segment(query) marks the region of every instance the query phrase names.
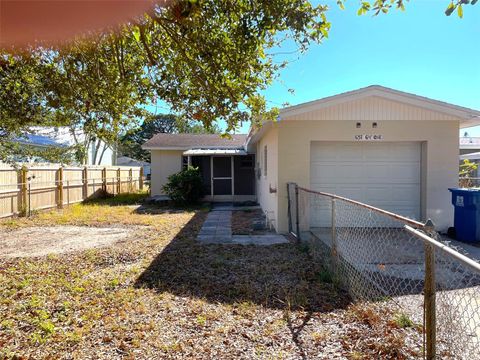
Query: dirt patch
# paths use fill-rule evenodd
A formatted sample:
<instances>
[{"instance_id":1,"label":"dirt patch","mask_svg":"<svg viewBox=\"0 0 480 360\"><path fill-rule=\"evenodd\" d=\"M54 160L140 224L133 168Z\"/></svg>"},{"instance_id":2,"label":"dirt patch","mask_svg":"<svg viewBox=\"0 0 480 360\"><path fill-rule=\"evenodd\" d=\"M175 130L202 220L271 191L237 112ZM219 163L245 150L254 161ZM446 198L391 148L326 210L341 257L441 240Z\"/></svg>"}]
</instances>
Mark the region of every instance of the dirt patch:
<instances>
[{"instance_id":1,"label":"dirt patch","mask_svg":"<svg viewBox=\"0 0 480 360\"><path fill-rule=\"evenodd\" d=\"M253 210L236 210L232 212L232 225L232 234L237 235L255 235L270 234L274 232L266 228L265 221L265 216L260 208Z\"/></svg>"},{"instance_id":2,"label":"dirt patch","mask_svg":"<svg viewBox=\"0 0 480 360\"><path fill-rule=\"evenodd\" d=\"M50 254L57 254L107 246L120 241L125 240L133 233L134 229L123 227L98 227L76 226L55 226L51 227L29 227L6 231L2 235L0 239L0 257L27 257L42 256Z\"/></svg>"}]
</instances>

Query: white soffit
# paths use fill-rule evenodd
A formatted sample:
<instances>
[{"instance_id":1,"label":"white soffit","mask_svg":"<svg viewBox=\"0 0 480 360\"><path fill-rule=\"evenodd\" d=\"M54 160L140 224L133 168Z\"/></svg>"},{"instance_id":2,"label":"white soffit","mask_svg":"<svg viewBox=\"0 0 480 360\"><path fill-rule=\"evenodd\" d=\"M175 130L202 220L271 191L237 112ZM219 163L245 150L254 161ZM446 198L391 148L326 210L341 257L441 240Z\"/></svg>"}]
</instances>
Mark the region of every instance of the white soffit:
<instances>
[{"instance_id":1,"label":"white soffit","mask_svg":"<svg viewBox=\"0 0 480 360\"><path fill-rule=\"evenodd\" d=\"M210 155L248 155L248 154L245 150L239 149L191 149L184 152L183 151L183 155L189 156Z\"/></svg>"}]
</instances>

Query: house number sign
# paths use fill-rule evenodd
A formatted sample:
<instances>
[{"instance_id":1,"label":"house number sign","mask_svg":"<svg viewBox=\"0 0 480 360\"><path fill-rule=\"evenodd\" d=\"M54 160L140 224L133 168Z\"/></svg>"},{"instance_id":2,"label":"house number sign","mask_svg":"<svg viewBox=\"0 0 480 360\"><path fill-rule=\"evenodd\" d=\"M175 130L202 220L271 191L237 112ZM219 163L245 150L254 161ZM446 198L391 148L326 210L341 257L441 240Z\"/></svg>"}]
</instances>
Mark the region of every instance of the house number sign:
<instances>
[{"instance_id":1,"label":"house number sign","mask_svg":"<svg viewBox=\"0 0 480 360\"><path fill-rule=\"evenodd\" d=\"M358 134L360 135L355 135L355 140L358 141L378 141L383 140L383 135L377 134Z\"/></svg>"}]
</instances>

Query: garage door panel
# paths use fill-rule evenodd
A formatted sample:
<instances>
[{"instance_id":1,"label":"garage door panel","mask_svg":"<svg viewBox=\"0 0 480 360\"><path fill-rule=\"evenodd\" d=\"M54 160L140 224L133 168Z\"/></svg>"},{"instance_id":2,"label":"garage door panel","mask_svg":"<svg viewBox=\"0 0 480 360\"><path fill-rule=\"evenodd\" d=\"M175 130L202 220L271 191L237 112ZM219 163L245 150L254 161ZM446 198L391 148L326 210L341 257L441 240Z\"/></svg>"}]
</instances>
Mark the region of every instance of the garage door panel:
<instances>
[{"instance_id":1,"label":"garage door panel","mask_svg":"<svg viewBox=\"0 0 480 360\"><path fill-rule=\"evenodd\" d=\"M421 147L420 143L392 143L391 152L393 153L392 160L395 161L408 161L412 162L414 161L421 162Z\"/></svg>"},{"instance_id":2,"label":"garage door panel","mask_svg":"<svg viewBox=\"0 0 480 360\"><path fill-rule=\"evenodd\" d=\"M375 164L369 163L365 163L364 168L365 176L360 176L356 181L361 181L368 184L373 183L384 183L386 180L391 178L391 170L389 164L383 163Z\"/></svg>"},{"instance_id":3,"label":"garage door panel","mask_svg":"<svg viewBox=\"0 0 480 360\"><path fill-rule=\"evenodd\" d=\"M345 161L357 161L362 159L363 155L362 151L361 144L339 143L323 143L313 142L311 145L311 161L334 161L340 158Z\"/></svg>"},{"instance_id":4,"label":"garage door panel","mask_svg":"<svg viewBox=\"0 0 480 360\"><path fill-rule=\"evenodd\" d=\"M393 183L409 183L420 184L420 163L401 163L396 165L390 164L389 169Z\"/></svg>"},{"instance_id":5,"label":"garage door panel","mask_svg":"<svg viewBox=\"0 0 480 360\"><path fill-rule=\"evenodd\" d=\"M366 202L378 201L382 200L392 202L399 204L405 203L410 204L419 205L420 193L417 185L401 185L403 186L394 185L390 186L386 185L382 185L384 186L370 187L365 188L366 197Z\"/></svg>"},{"instance_id":6,"label":"garage door panel","mask_svg":"<svg viewBox=\"0 0 480 360\"><path fill-rule=\"evenodd\" d=\"M421 157L421 148L420 143L321 143L313 142L311 149L311 189L319 191L332 193L359 201L405 216L416 219L420 219ZM326 215L329 210L324 207L316 207L312 204L310 210L311 226L329 226L330 219L326 221ZM360 217L360 213L343 214L342 219ZM354 208L344 207L342 211L359 211Z\"/></svg>"},{"instance_id":7,"label":"garage door panel","mask_svg":"<svg viewBox=\"0 0 480 360\"><path fill-rule=\"evenodd\" d=\"M391 196L391 200L396 203L401 204L405 202L411 204L416 207L420 208L420 200L421 196L419 187L414 185L408 186L396 186L392 188Z\"/></svg>"},{"instance_id":8,"label":"garage door panel","mask_svg":"<svg viewBox=\"0 0 480 360\"><path fill-rule=\"evenodd\" d=\"M336 163L334 162L312 162L311 173L312 182L321 183L331 183L335 182L348 184L351 183L383 183L387 181L399 184L406 183L419 183L420 175L420 166L418 164L412 168L412 163L403 163L394 164L383 162L376 163L366 162L359 163L349 162Z\"/></svg>"},{"instance_id":9,"label":"garage door panel","mask_svg":"<svg viewBox=\"0 0 480 360\"><path fill-rule=\"evenodd\" d=\"M349 175L353 172L357 174L366 174L367 169L364 168L361 164L348 162L343 164L334 163L330 162L315 162L311 169L311 176L315 181L317 183L329 184L330 183L343 183L348 184L357 182Z\"/></svg>"},{"instance_id":10,"label":"garage door panel","mask_svg":"<svg viewBox=\"0 0 480 360\"><path fill-rule=\"evenodd\" d=\"M312 189L316 191L327 193L334 194L345 197L355 200L359 201L363 201L362 190L362 186L348 186L335 184L331 184L326 186L322 184L312 184Z\"/></svg>"}]
</instances>

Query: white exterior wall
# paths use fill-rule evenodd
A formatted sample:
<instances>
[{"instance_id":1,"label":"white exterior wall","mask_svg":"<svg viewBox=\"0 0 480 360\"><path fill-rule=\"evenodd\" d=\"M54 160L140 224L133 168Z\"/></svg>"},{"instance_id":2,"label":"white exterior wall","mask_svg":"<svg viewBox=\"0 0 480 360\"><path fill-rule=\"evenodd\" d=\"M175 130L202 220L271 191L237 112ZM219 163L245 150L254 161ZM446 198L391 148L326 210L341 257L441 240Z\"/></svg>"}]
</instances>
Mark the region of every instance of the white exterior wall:
<instances>
[{"instance_id":1,"label":"white exterior wall","mask_svg":"<svg viewBox=\"0 0 480 360\"><path fill-rule=\"evenodd\" d=\"M164 194L162 188L166 183L170 175L180 171L182 167L182 158L183 150L151 150L151 194L152 196Z\"/></svg>"},{"instance_id":2,"label":"white exterior wall","mask_svg":"<svg viewBox=\"0 0 480 360\"><path fill-rule=\"evenodd\" d=\"M423 219L432 218L438 230L444 230L453 224L453 207L450 202L450 194L447 188L458 186L459 119L416 107L409 106L380 98L373 97L341 104L308 113L284 117L276 124L278 149L277 206L276 215L278 232L283 233L288 231L287 207L287 195L286 186L287 182L295 182L304 187L310 188L310 147L312 141L343 141L354 142L357 134L382 134L382 141L415 141L422 142L422 202L421 210ZM356 128L357 121L362 123L362 128ZM378 128L372 128L372 122L377 122ZM260 144L270 134L268 133L260 140ZM271 202L262 201L266 203L271 207ZM257 149L262 149L261 145ZM275 140L271 139L272 144Z\"/></svg>"},{"instance_id":3,"label":"white exterior wall","mask_svg":"<svg viewBox=\"0 0 480 360\"><path fill-rule=\"evenodd\" d=\"M450 202L450 195L448 188L458 186L458 138L455 133L458 129L458 121L444 122L429 122L424 121L411 123L391 122L384 122L376 132L381 133L386 141L423 141L422 152L422 198L422 215L424 219L431 217L438 229L443 230L452 225L453 217L453 208ZM287 204L286 183L290 181L296 182L302 186L310 188L310 142L315 141L354 141L354 136L359 132L355 127L355 122L347 121L343 122L331 121L314 122L297 121L283 123L279 128L279 145L278 204L278 232L287 232Z\"/></svg>"},{"instance_id":4,"label":"white exterior wall","mask_svg":"<svg viewBox=\"0 0 480 360\"><path fill-rule=\"evenodd\" d=\"M275 125L258 141L256 149L256 170L260 169L261 175L259 179L257 171L256 173L256 186L257 200L271 223L276 227L278 222L277 216L278 181L278 130ZM267 158L268 162L267 167L267 177L264 173L264 146L267 145ZM270 188L277 189L277 192L270 192Z\"/></svg>"},{"instance_id":5,"label":"white exterior wall","mask_svg":"<svg viewBox=\"0 0 480 360\"><path fill-rule=\"evenodd\" d=\"M87 154L87 165L100 165L107 166L116 165L115 153L110 147L106 147L106 144L101 141L97 156L97 163L95 163L95 159L93 158L95 153L95 143L91 144ZM106 148L103 154L101 162L98 162L100 158L102 152L105 147Z\"/></svg>"}]
</instances>

